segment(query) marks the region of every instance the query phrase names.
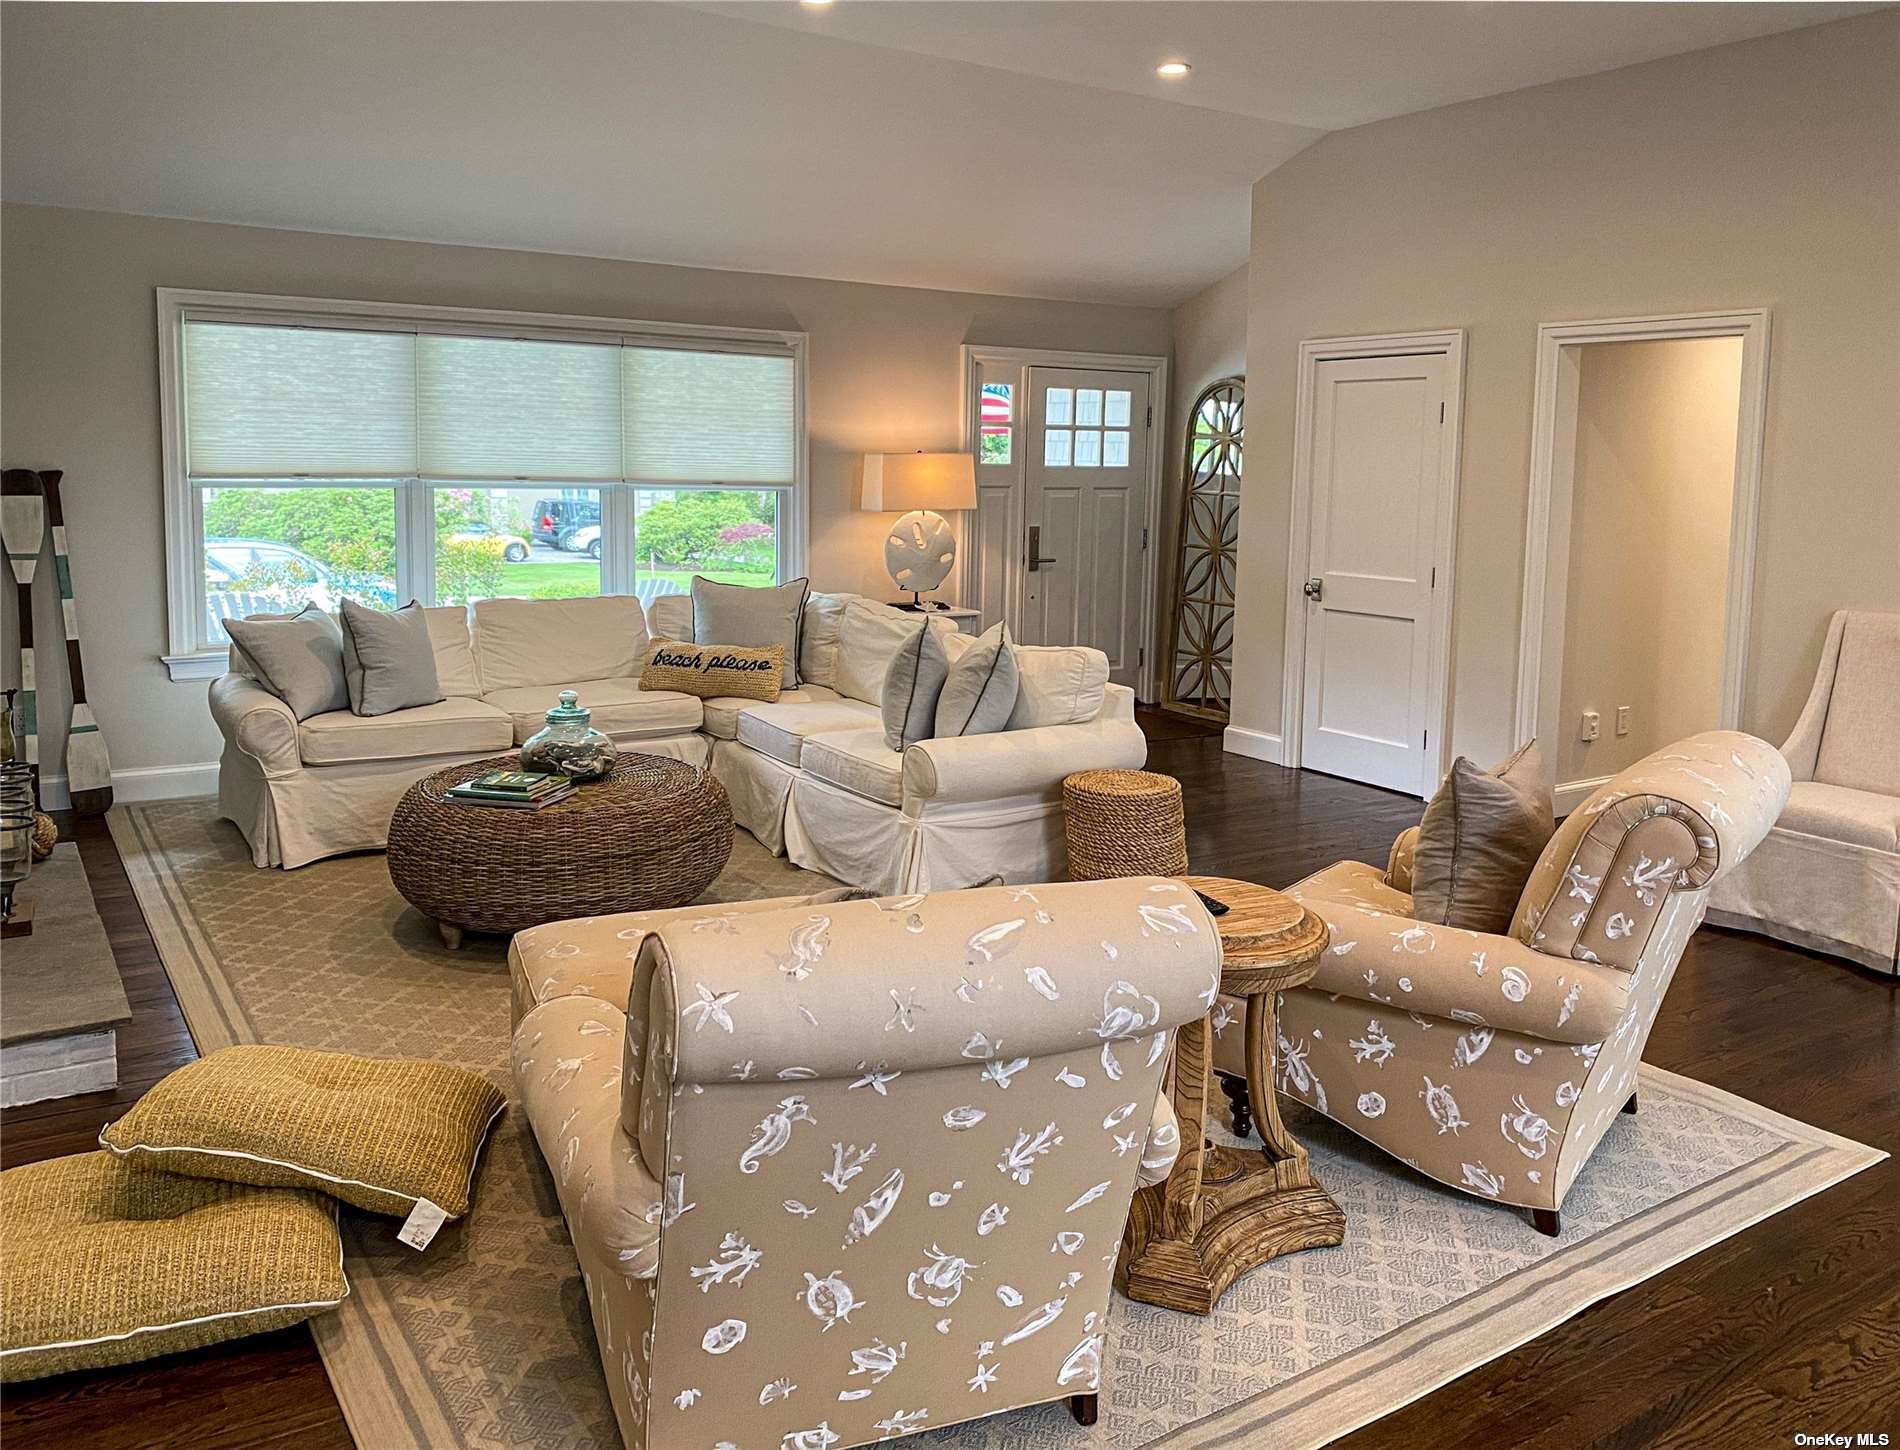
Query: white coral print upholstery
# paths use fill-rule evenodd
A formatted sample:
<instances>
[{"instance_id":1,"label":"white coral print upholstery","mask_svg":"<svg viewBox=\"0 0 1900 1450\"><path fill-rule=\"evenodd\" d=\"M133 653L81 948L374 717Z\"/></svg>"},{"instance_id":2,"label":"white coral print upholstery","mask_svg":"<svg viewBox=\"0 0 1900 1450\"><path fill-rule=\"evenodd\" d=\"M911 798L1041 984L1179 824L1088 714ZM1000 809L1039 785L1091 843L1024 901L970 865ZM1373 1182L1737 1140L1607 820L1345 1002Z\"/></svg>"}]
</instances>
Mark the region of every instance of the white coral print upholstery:
<instances>
[{"instance_id":1,"label":"white coral print upholstery","mask_svg":"<svg viewBox=\"0 0 1900 1450\"><path fill-rule=\"evenodd\" d=\"M1687 941L1702 918L1711 885L1746 857L1772 826L1790 790L1786 764L1766 742L1733 731L1692 736L1634 764L1595 793L1561 826L1535 869L1520 902L1513 936L1478 934L1411 921L1410 900L1392 877L1409 857L1401 836L1387 872L1343 862L1299 883L1289 893L1327 920L1329 949L1312 984L1283 995L1274 1062L1277 1086L1432 1177L1477 1196L1554 1210L1632 1091L1643 1046ZM1225 1073L1243 1072L1238 1004L1223 998L1216 1008L1215 1064Z\"/></svg>"},{"instance_id":2,"label":"white coral print upholstery","mask_svg":"<svg viewBox=\"0 0 1900 1450\"><path fill-rule=\"evenodd\" d=\"M617 1034L611 1005L589 995L547 996L523 1015L514 1039L517 1080L572 1231L624 1440L633 1446L853 1446L1097 1389L1114 1263L1135 1183L1165 1174L1179 1145L1178 1125L1155 1111L1173 1032L1205 1011L1219 981L1219 933L1198 900L1177 882L1140 878L739 910L695 907L635 926L631 1011ZM621 917L582 924L583 955L624 957L630 941ZM564 942L559 925L525 935L531 962Z\"/></svg>"}]
</instances>

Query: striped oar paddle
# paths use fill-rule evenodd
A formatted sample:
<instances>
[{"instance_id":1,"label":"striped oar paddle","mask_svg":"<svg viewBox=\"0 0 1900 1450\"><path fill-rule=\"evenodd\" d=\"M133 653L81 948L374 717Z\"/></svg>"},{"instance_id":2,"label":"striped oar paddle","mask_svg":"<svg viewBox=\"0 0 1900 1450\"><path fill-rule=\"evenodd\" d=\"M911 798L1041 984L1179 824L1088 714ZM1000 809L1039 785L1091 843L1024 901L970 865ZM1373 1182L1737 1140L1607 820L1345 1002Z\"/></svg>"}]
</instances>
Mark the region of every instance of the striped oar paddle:
<instances>
[{"instance_id":1,"label":"striped oar paddle","mask_svg":"<svg viewBox=\"0 0 1900 1450\"><path fill-rule=\"evenodd\" d=\"M20 659L20 690L17 709L36 805L39 798L39 756L33 632L32 584L45 533L45 498L39 474L27 469L8 469L0 474L0 535L17 588Z\"/></svg>"},{"instance_id":2,"label":"striped oar paddle","mask_svg":"<svg viewBox=\"0 0 1900 1450\"><path fill-rule=\"evenodd\" d=\"M61 604L72 705L66 749L66 771L73 810L81 816L104 815L113 802L111 767L106 740L99 728L87 698L76 607L59 484L63 472L49 469L40 475L45 491L47 517L53 537L54 568Z\"/></svg>"}]
</instances>

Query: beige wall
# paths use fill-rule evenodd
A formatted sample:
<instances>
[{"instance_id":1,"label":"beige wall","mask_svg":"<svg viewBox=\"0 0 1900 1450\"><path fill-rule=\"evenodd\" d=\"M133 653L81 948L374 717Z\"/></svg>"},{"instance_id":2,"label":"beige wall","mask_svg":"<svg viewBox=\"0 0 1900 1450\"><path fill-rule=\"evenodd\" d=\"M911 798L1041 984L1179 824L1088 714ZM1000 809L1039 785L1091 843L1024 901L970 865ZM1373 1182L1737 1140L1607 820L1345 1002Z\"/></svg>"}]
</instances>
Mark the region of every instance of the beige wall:
<instances>
[{"instance_id":1,"label":"beige wall","mask_svg":"<svg viewBox=\"0 0 1900 1450\"><path fill-rule=\"evenodd\" d=\"M1763 305L1774 311L1759 540L1742 724L1778 742L1799 710L1831 610L1845 606L1900 609L1900 105L1900 11L1891 11L1384 122L1327 136L1255 185L1250 273L1248 487L1243 518L1237 725L1278 735L1297 346L1306 337L1461 327L1469 330L1454 623L1454 748L1484 761L1511 747L1536 331L1538 323Z\"/></svg>"},{"instance_id":2,"label":"beige wall","mask_svg":"<svg viewBox=\"0 0 1900 1450\"><path fill-rule=\"evenodd\" d=\"M1561 661L1556 780L1570 782L1610 775L1675 739L1720 725L1724 627L1742 346L1739 338L1597 344L1580 348L1563 657ZM1597 741L1580 740L1581 714L1592 709L1602 717ZM1615 734L1615 713L1620 705L1632 708L1630 734Z\"/></svg>"},{"instance_id":3,"label":"beige wall","mask_svg":"<svg viewBox=\"0 0 1900 1450\"><path fill-rule=\"evenodd\" d=\"M1169 661L1176 581L1188 411L1203 388L1220 378L1245 374L1247 327L1247 266L1242 266L1178 306L1172 314L1173 345L1164 465L1164 493L1160 514L1157 625L1163 670Z\"/></svg>"},{"instance_id":4,"label":"beige wall","mask_svg":"<svg viewBox=\"0 0 1900 1450\"><path fill-rule=\"evenodd\" d=\"M857 456L866 451L955 448L960 437L959 344L1165 354L1171 337L1168 311L941 292L549 255L278 231L49 208L6 206L0 226L0 426L6 465L64 468L91 694L118 767L135 771L211 761L219 749L199 684L171 683L160 661L166 642L154 288L165 286L556 312L658 321L798 329L810 333L811 573L817 587L887 593L880 541L887 519L857 512ZM56 638L50 613L38 621L43 636Z\"/></svg>"}]
</instances>

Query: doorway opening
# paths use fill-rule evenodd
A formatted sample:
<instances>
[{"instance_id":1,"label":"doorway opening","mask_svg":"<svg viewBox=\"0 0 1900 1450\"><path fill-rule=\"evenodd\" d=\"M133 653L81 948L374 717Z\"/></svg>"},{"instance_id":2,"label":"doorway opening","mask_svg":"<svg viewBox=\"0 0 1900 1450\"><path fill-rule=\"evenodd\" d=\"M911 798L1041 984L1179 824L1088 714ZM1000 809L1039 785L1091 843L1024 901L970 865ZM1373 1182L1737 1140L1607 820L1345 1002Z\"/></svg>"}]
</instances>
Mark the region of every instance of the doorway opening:
<instances>
[{"instance_id":1,"label":"doorway opening","mask_svg":"<svg viewBox=\"0 0 1900 1450\"><path fill-rule=\"evenodd\" d=\"M1760 383L1765 375L1766 314L1736 314L1711 327L1708 319L1646 319L1624 324L1586 324L1562 339L1540 334L1539 410L1533 451L1532 532L1527 544L1525 659L1520 674L1518 734L1542 737L1555 764L1556 808L1565 813L1616 772L1684 735L1738 723L1752 566L1755 492L1759 461Z\"/></svg>"}]
</instances>

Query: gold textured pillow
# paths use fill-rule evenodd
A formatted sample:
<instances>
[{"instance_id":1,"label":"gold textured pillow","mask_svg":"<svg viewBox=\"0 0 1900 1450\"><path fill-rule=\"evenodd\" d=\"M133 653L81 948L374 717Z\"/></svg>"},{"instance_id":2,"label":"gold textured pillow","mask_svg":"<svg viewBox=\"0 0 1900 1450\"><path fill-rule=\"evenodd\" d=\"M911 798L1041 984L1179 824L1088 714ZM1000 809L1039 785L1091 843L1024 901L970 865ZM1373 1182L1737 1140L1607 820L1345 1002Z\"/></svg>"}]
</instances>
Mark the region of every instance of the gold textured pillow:
<instances>
[{"instance_id":1,"label":"gold textured pillow","mask_svg":"<svg viewBox=\"0 0 1900 1450\"><path fill-rule=\"evenodd\" d=\"M453 1219L468 1212L475 1163L487 1133L507 1102L503 1093L479 1075L444 1063L410 1059L374 1059L286 1046L233 1046L215 1052L168 1075L99 1136L100 1145L143 1166L178 1174L258 1185L315 1188L367 1211L405 1216L425 1198Z\"/></svg>"},{"instance_id":2,"label":"gold textured pillow","mask_svg":"<svg viewBox=\"0 0 1900 1450\"><path fill-rule=\"evenodd\" d=\"M6 1272L0 1279L0 1381L11 1382L140 1360L289 1326L332 1307L348 1294L334 1203L312 1192L261 1188L143 1171L100 1151L16 1167L0 1174L0 1238L6 1245Z\"/></svg>"},{"instance_id":3,"label":"gold textured pillow","mask_svg":"<svg viewBox=\"0 0 1900 1450\"><path fill-rule=\"evenodd\" d=\"M784 651L780 646L754 648L715 644L698 644L661 640L654 642L639 680L642 689L675 691L703 698L732 697L777 702L782 690Z\"/></svg>"},{"instance_id":4,"label":"gold textured pillow","mask_svg":"<svg viewBox=\"0 0 1900 1450\"><path fill-rule=\"evenodd\" d=\"M1523 890L1554 829L1552 793L1544 782L1540 756L1533 740L1488 773L1480 770L1463 756L1454 761L1450 774L1425 811L1414 846L1411 884L1415 919L1489 933L1507 932Z\"/></svg>"}]
</instances>

